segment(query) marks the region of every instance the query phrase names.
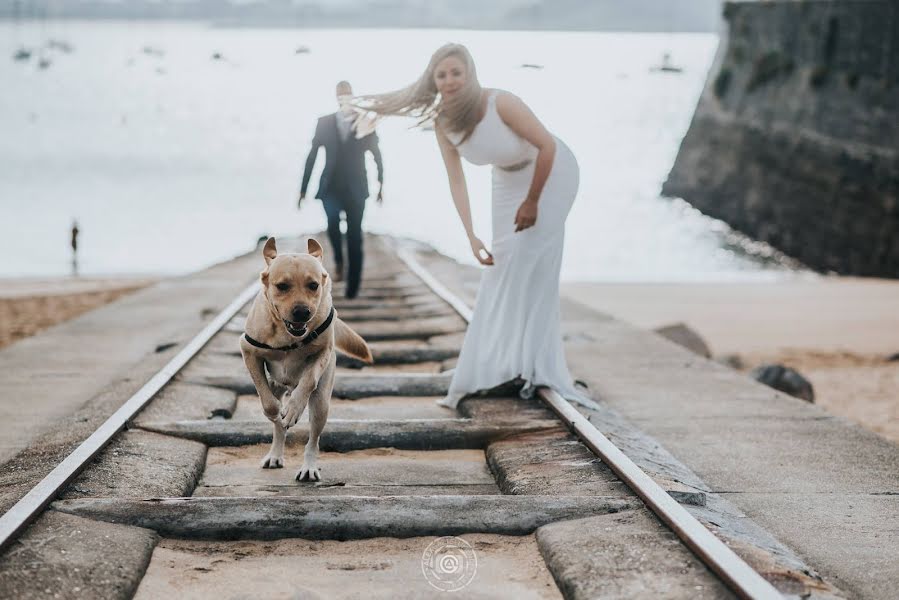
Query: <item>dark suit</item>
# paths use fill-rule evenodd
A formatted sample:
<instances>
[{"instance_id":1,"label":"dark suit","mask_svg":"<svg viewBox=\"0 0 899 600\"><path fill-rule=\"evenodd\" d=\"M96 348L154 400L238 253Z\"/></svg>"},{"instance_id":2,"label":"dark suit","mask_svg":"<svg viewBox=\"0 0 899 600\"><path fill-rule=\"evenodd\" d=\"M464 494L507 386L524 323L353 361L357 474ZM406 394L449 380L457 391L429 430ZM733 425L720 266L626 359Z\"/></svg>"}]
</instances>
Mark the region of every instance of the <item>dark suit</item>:
<instances>
[{"instance_id":1,"label":"dark suit","mask_svg":"<svg viewBox=\"0 0 899 600\"><path fill-rule=\"evenodd\" d=\"M325 147L326 160L315 198L322 199L328 219L328 235L333 248L335 263L343 265L342 236L340 229L340 212L346 213L347 233L348 266L346 292L347 297L353 297L357 294L360 282L363 262L363 239L361 226L366 200L369 195L367 176L365 166L365 151L371 151L377 166L379 183L383 183L383 165L376 132L358 140L351 130L345 140L341 139L337 123L337 112L321 117L318 121L310 152L306 160L300 193L305 195L314 165L319 147Z\"/></svg>"}]
</instances>

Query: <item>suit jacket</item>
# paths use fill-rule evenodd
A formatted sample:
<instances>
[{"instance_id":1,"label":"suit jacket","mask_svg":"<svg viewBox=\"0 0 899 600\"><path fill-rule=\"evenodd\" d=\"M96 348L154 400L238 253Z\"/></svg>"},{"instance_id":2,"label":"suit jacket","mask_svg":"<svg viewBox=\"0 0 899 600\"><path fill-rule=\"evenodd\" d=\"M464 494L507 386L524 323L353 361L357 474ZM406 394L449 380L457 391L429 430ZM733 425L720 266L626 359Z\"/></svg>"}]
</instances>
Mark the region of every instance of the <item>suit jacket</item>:
<instances>
[{"instance_id":1,"label":"suit jacket","mask_svg":"<svg viewBox=\"0 0 899 600\"><path fill-rule=\"evenodd\" d=\"M318 152L319 147L325 147L326 160L315 198L323 199L338 188L353 200L365 200L369 194L368 183L365 165L365 151L371 151L377 166L379 183L383 183L383 168L382 159L378 144L378 137L375 131L361 139L356 139L355 134L352 130L345 141L341 140L337 125L337 112L319 118L310 152L307 157L300 192L305 195Z\"/></svg>"}]
</instances>

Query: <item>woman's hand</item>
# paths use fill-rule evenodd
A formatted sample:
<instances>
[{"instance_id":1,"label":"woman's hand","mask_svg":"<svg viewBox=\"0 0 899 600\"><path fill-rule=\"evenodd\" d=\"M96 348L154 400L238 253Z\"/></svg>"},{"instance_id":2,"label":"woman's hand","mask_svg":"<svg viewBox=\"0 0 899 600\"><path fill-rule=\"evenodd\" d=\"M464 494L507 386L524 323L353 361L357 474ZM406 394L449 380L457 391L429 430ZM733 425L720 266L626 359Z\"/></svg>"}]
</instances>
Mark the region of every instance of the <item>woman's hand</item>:
<instances>
[{"instance_id":1,"label":"woman's hand","mask_svg":"<svg viewBox=\"0 0 899 600\"><path fill-rule=\"evenodd\" d=\"M535 225L538 211L537 208L537 202L529 200L525 200L518 209L515 216L514 222L516 226L515 232L522 231Z\"/></svg>"},{"instance_id":2,"label":"woman's hand","mask_svg":"<svg viewBox=\"0 0 899 600\"><path fill-rule=\"evenodd\" d=\"M481 240L474 236L469 238L472 251L474 255L480 264L488 266L494 265L493 257Z\"/></svg>"}]
</instances>

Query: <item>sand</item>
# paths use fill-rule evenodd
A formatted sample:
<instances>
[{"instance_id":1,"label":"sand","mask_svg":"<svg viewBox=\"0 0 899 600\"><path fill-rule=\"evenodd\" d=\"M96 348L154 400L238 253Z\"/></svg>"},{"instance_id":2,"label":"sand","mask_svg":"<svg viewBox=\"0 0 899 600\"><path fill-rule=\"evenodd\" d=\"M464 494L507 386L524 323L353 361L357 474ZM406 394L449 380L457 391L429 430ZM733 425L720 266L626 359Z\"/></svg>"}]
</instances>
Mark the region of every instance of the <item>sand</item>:
<instances>
[{"instance_id":1,"label":"sand","mask_svg":"<svg viewBox=\"0 0 899 600\"><path fill-rule=\"evenodd\" d=\"M59 323L73 318L88 311L113 301L122 296L151 284L154 280L142 278L67 278L50 279L7 279L0 281L0 348Z\"/></svg>"},{"instance_id":2,"label":"sand","mask_svg":"<svg viewBox=\"0 0 899 600\"><path fill-rule=\"evenodd\" d=\"M888 357L899 352L899 281L833 277L818 277L767 283L647 283L631 284L581 283L563 284L563 295L640 327L649 329L680 322L686 323L703 337L716 357L738 356L745 372L763 363L780 363L798 370L813 384L817 404L834 414L848 418L894 441L899 443L899 361L887 361Z\"/></svg>"}]
</instances>

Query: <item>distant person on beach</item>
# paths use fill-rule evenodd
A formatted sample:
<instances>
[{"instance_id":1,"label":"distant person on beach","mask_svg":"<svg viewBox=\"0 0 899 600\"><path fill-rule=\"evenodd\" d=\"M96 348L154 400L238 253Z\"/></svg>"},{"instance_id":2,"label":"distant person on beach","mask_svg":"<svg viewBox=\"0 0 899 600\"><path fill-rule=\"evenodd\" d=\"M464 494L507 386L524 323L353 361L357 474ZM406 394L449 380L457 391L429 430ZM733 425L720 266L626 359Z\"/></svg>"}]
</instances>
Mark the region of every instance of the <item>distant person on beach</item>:
<instances>
[{"instance_id":1,"label":"distant person on beach","mask_svg":"<svg viewBox=\"0 0 899 600\"><path fill-rule=\"evenodd\" d=\"M73 220L71 232L72 264L72 275L78 277L78 262L77 258L78 242L78 237L80 230L79 231L77 220Z\"/></svg>"},{"instance_id":2,"label":"distant person on beach","mask_svg":"<svg viewBox=\"0 0 899 600\"><path fill-rule=\"evenodd\" d=\"M524 381L520 394L529 398L538 386L548 386L566 398L593 407L594 403L576 388L567 367L560 330L559 276L563 250L565 222L579 187L579 167L572 152L562 141L550 134L522 100L507 91L480 87L472 57L463 45L448 44L435 51L423 75L413 84L396 92L358 97L354 102L361 109L377 115L403 115L419 119L419 125L433 124L449 181L450 191L475 258L484 266L473 314L447 396L438 403L454 408L464 396L514 380ZM492 253L476 235L472 221L468 191L460 156L477 165L492 164Z\"/></svg>"},{"instance_id":3,"label":"distant person on beach","mask_svg":"<svg viewBox=\"0 0 899 600\"><path fill-rule=\"evenodd\" d=\"M319 118L310 150L305 165L298 205L304 200L319 148L325 147L326 160L316 195L322 201L327 218L327 229L336 265L335 280L342 281L344 267L343 236L340 226L341 213L345 214L347 225L346 239L348 259L345 294L347 298L355 298L360 286L363 263L363 245L362 222L366 201L369 195L367 174L365 164L365 151L371 152L377 165L379 186L377 200L379 204L383 201L383 165L376 132L357 131L354 122L357 115L350 103L352 99L352 88L348 82L342 81L336 85L336 94L340 109L336 112Z\"/></svg>"}]
</instances>

